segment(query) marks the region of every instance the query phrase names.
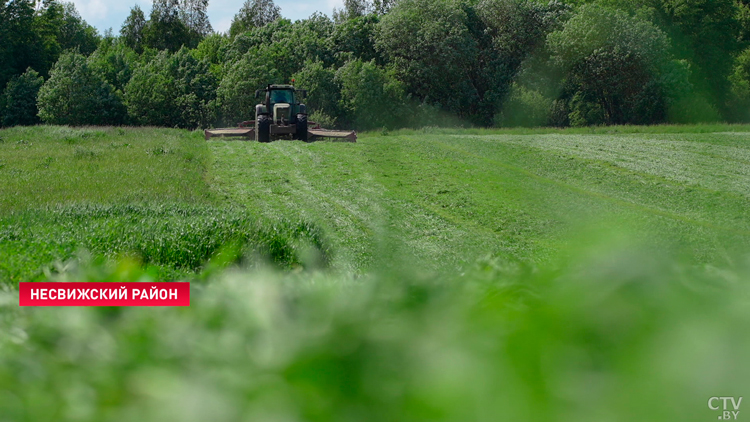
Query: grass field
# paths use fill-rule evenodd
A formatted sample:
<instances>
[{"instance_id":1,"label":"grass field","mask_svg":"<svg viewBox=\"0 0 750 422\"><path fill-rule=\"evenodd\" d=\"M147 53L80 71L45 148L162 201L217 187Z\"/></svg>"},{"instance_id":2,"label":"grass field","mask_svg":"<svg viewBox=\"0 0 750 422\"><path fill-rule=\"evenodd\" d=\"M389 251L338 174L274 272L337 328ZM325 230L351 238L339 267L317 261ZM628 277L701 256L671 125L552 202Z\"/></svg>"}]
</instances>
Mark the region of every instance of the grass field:
<instances>
[{"instance_id":1,"label":"grass field","mask_svg":"<svg viewBox=\"0 0 750 422\"><path fill-rule=\"evenodd\" d=\"M0 412L0 421L36 420L285 421L717 420L706 404L711 396L741 396L750 388L748 282L750 274L750 127L704 126L598 128L570 130L426 130L362 135L358 143L204 141L199 133L161 129L35 127L0 130ZM44 279L94 281L191 280L193 301L187 309L91 308L19 308L15 283Z\"/></svg>"}]
</instances>

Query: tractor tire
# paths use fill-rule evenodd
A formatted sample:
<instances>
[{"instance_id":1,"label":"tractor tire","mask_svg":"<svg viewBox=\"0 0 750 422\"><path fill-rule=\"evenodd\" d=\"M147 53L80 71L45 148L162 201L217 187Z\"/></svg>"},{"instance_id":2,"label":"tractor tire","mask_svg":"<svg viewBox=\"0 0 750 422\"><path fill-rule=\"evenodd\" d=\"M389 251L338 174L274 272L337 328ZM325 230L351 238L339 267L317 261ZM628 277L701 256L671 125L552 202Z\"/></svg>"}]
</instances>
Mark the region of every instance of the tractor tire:
<instances>
[{"instance_id":1,"label":"tractor tire","mask_svg":"<svg viewBox=\"0 0 750 422\"><path fill-rule=\"evenodd\" d=\"M312 142L308 138L308 122L306 114L297 114L296 133L296 139L301 140L305 142Z\"/></svg>"},{"instance_id":2,"label":"tractor tire","mask_svg":"<svg viewBox=\"0 0 750 422\"><path fill-rule=\"evenodd\" d=\"M270 134L271 120L270 116L266 115L258 115L256 123L256 140L262 143L266 143L270 142Z\"/></svg>"}]
</instances>

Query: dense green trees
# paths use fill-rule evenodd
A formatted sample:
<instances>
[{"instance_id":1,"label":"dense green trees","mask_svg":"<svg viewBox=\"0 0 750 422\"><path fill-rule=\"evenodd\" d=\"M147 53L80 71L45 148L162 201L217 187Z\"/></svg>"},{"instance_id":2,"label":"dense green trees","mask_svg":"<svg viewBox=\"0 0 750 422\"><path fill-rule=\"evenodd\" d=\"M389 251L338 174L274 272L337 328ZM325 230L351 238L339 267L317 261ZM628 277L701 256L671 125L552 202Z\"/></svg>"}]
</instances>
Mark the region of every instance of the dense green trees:
<instances>
[{"instance_id":1,"label":"dense green trees","mask_svg":"<svg viewBox=\"0 0 750 422\"><path fill-rule=\"evenodd\" d=\"M279 72L262 52L256 49L245 55L231 66L226 72L218 87L216 104L219 118L223 123L231 125L254 118L256 100L254 96L255 91L271 83L279 83L286 82L280 77Z\"/></svg>"},{"instance_id":2,"label":"dense green trees","mask_svg":"<svg viewBox=\"0 0 750 422\"><path fill-rule=\"evenodd\" d=\"M469 26L469 21L472 17L467 3L462 0L403 0L387 15L382 18L376 41L377 47L392 65L398 79L404 82L408 91L421 101L438 105L460 116L470 117L482 99L482 81L478 81L480 42Z\"/></svg>"},{"instance_id":3,"label":"dense green trees","mask_svg":"<svg viewBox=\"0 0 750 422\"><path fill-rule=\"evenodd\" d=\"M669 46L667 36L651 23L628 15L624 12L604 8L597 5L586 5L565 24L564 28L549 35L548 42L553 62L559 66L564 73L563 96L568 102L570 123L577 126L593 124L662 123L667 117L667 101L660 77L668 59Z\"/></svg>"},{"instance_id":4,"label":"dense green trees","mask_svg":"<svg viewBox=\"0 0 750 422\"><path fill-rule=\"evenodd\" d=\"M143 40L145 45L156 50L167 50L171 52L175 52L184 46L193 47L197 46L198 42L197 35L191 32L186 23L181 20L179 0L154 0L150 17L143 30Z\"/></svg>"},{"instance_id":5,"label":"dense green trees","mask_svg":"<svg viewBox=\"0 0 750 422\"><path fill-rule=\"evenodd\" d=\"M122 124L125 120L125 110L120 98L115 92L114 88L100 75L93 70L83 55L73 52L62 54L50 73L50 77L40 89L38 97L39 116L44 122L56 124L73 125L103 125Z\"/></svg>"},{"instance_id":6,"label":"dense green trees","mask_svg":"<svg viewBox=\"0 0 750 422\"><path fill-rule=\"evenodd\" d=\"M562 8L554 3L544 7L531 1L488 0L475 3L463 0L403 0L382 18L376 38L376 47L395 70L397 78L405 83L407 91L423 102L441 107L476 124L490 125L497 110L521 64L543 41L547 31L551 30Z\"/></svg>"},{"instance_id":7,"label":"dense green trees","mask_svg":"<svg viewBox=\"0 0 750 422\"><path fill-rule=\"evenodd\" d=\"M396 127L408 125L410 117L404 105L405 94L402 83L397 80L394 76L376 65L374 61L366 62L356 59L345 64L336 72L335 79L341 88L340 108L346 121L355 127L367 130L385 127Z\"/></svg>"},{"instance_id":8,"label":"dense green trees","mask_svg":"<svg viewBox=\"0 0 750 422\"><path fill-rule=\"evenodd\" d=\"M4 87L11 78L24 72L26 68L31 67L44 71L43 48L39 35L34 31L35 27L34 23L35 15L33 2L25 0L13 0L8 2L4 2L0 8L0 59L0 87Z\"/></svg>"},{"instance_id":9,"label":"dense green trees","mask_svg":"<svg viewBox=\"0 0 750 422\"><path fill-rule=\"evenodd\" d=\"M642 124L715 120L750 121L750 4L745 0L374 0L347 0L332 18L318 13L296 23L280 17L280 8L271 0L246 0L236 15L228 34L214 34L206 13L209 0L154 0L148 15L135 5L117 37L101 36L80 18L72 4L57 1L5 0L0 5L0 107L3 125L35 123L32 94L39 89L38 106L42 121L75 124L140 124L185 127L231 124L254 118L254 91L271 82L287 83L294 79L299 87L309 89L308 104L312 119L336 126L352 126L358 129L456 123L479 125L549 125ZM40 77L47 80L39 90Z\"/></svg>"},{"instance_id":10,"label":"dense green trees","mask_svg":"<svg viewBox=\"0 0 750 422\"><path fill-rule=\"evenodd\" d=\"M210 34L212 30L207 14L208 0L153 0L151 12L148 21L138 5L132 8L120 31L121 37L129 47L140 53L147 47L157 50L167 50L174 52L184 46L195 48L204 37Z\"/></svg>"},{"instance_id":11,"label":"dense green trees","mask_svg":"<svg viewBox=\"0 0 750 422\"><path fill-rule=\"evenodd\" d=\"M52 0L40 2L38 9L34 0L12 0L0 2L0 87L4 87L13 76L23 74L29 66L45 77L63 50L76 49L83 54L89 54L95 50L99 39L95 29L84 22L79 16L72 3L62 3Z\"/></svg>"},{"instance_id":12,"label":"dense green trees","mask_svg":"<svg viewBox=\"0 0 750 422\"><path fill-rule=\"evenodd\" d=\"M209 0L180 0L180 10L179 15L181 20L193 34L197 34L199 38L205 37L206 36L213 32L213 30L208 18L207 11Z\"/></svg>"},{"instance_id":13,"label":"dense green trees","mask_svg":"<svg viewBox=\"0 0 750 422\"><path fill-rule=\"evenodd\" d=\"M175 55L163 50L146 64L136 69L125 88L125 100L129 117L135 124L187 128L205 127L212 122L212 104L216 94L217 83L215 78L209 71L209 62L196 60L184 46Z\"/></svg>"},{"instance_id":14,"label":"dense green trees","mask_svg":"<svg viewBox=\"0 0 750 422\"><path fill-rule=\"evenodd\" d=\"M122 95L126 86L139 62L139 57L137 53L125 44L122 40L118 40L110 38L102 41L99 47L88 59L89 64L93 71L101 76L117 91Z\"/></svg>"},{"instance_id":15,"label":"dense green trees","mask_svg":"<svg viewBox=\"0 0 750 422\"><path fill-rule=\"evenodd\" d=\"M121 29L120 34L122 41L128 46L139 53L143 53L144 41L144 31L147 21L143 12L138 5L137 5L132 8L128 17L125 21Z\"/></svg>"},{"instance_id":16,"label":"dense green trees","mask_svg":"<svg viewBox=\"0 0 750 422\"><path fill-rule=\"evenodd\" d=\"M336 78L336 70L332 67L326 67L321 61L308 61L302 69L294 75L294 79L299 86L305 87L308 92L306 103L308 109L312 111L311 120L321 123L330 127L335 127L338 119L343 115L341 108L341 89L337 83Z\"/></svg>"},{"instance_id":17,"label":"dense green trees","mask_svg":"<svg viewBox=\"0 0 750 422\"><path fill-rule=\"evenodd\" d=\"M37 106L37 96L44 81L42 77L30 67L26 72L19 76L13 77L10 82L6 85L0 105L0 123L4 126L27 125L32 125L39 122Z\"/></svg>"},{"instance_id":18,"label":"dense green trees","mask_svg":"<svg viewBox=\"0 0 750 422\"><path fill-rule=\"evenodd\" d=\"M705 95L726 117L730 111L726 108L730 87L728 77L732 70L735 57L741 51L740 34L741 26L737 19L739 11L735 0L651 0L650 6L656 12L652 20L669 34L677 58L689 60L693 69L690 81L700 93Z\"/></svg>"},{"instance_id":19,"label":"dense green trees","mask_svg":"<svg viewBox=\"0 0 750 422\"><path fill-rule=\"evenodd\" d=\"M357 17L340 23L332 27L330 34L330 43L333 50L340 59L344 57L355 57L367 61L374 60L381 65L385 63L381 55L377 50L375 46L375 34L378 29L379 17L375 14L371 15Z\"/></svg>"},{"instance_id":20,"label":"dense green trees","mask_svg":"<svg viewBox=\"0 0 750 422\"><path fill-rule=\"evenodd\" d=\"M38 31L42 36L46 43L58 44L57 50L62 51L76 49L84 55L90 54L97 48L99 37L96 30L85 22L80 16L72 3L60 3L53 1L49 1L41 11L37 23Z\"/></svg>"}]
</instances>

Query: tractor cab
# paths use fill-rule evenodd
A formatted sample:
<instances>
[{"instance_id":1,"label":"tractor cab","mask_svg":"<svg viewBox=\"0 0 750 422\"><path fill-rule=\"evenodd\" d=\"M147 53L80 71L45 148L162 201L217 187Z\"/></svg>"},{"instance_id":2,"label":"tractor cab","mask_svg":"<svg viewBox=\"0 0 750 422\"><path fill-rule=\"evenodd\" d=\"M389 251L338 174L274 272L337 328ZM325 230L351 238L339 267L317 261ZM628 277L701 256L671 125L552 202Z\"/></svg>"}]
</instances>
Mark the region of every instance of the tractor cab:
<instances>
[{"instance_id":1,"label":"tractor cab","mask_svg":"<svg viewBox=\"0 0 750 422\"><path fill-rule=\"evenodd\" d=\"M295 99L295 93L293 89L273 89L267 92L267 102L270 102L272 108L276 104L280 103L284 103L292 105L296 104Z\"/></svg>"},{"instance_id":2,"label":"tractor cab","mask_svg":"<svg viewBox=\"0 0 750 422\"><path fill-rule=\"evenodd\" d=\"M306 114L305 105L298 102L299 98L303 98L307 95L305 90L297 90L291 85L268 85L267 89L256 91L256 98L259 98L262 92L265 91L265 101L256 107L256 114L267 114L271 116L274 123L280 125L295 123L297 119L297 114Z\"/></svg>"},{"instance_id":3,"label":"tractor cab","mask_svg":"<svg viewBox=\"0 0 750 422\"><path fill-rule=\"evenodd\" d=\"M272 112L273 122L278 125L282 125L294 123L297 113L298 106L295 101L295 93L293 88L279 87L273 87L266 92L266 104L268 104L268 110Z\"/></svg>"}]
</instances>

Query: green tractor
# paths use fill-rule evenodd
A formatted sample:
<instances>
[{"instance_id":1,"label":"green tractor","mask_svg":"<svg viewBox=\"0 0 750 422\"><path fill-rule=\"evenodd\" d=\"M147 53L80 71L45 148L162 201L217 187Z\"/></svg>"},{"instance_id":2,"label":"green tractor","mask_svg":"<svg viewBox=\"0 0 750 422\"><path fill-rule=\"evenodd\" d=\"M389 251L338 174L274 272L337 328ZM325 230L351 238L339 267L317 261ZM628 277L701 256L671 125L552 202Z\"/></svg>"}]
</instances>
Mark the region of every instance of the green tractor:
<instances>
[{"instance_id":1,"label":"green tractor","mask_svg":"<svg viewBox=\"0 0 750 422\"><path fill-rule=\"evenodd\" d=\"M299 101L307 96L307 90L297 89L291 85L269 85L264 89L255 91L255 98L264 98L263 102L256 105L255 110L256 119L239 123L237 128L228 128L206 129L204 132L206 140L216 137L240 137L246 139L252 139L264 143L282 139L301 140L305 142L311 142L317 139L328 139L349 142L357 142L357 134L353 131L347 131L324 129L317 123L308 121L306 106Z\"/></svg>"},{"instance_id":2,"label":"green tractor","mask_svg":"<svg viewBox=\"0 0 750 422\"><path fill-rule=\"evenodd\" d=\"M263 103L256 105L255 134L256 140L260 142L271 142L271 140L287 137L308 142L308 119L306 106L299 101L307 96L306 90L298 90L290 85L268 85L267 88L255 91L255 98L265 97Z\"/></svg>"}]
</instances>

